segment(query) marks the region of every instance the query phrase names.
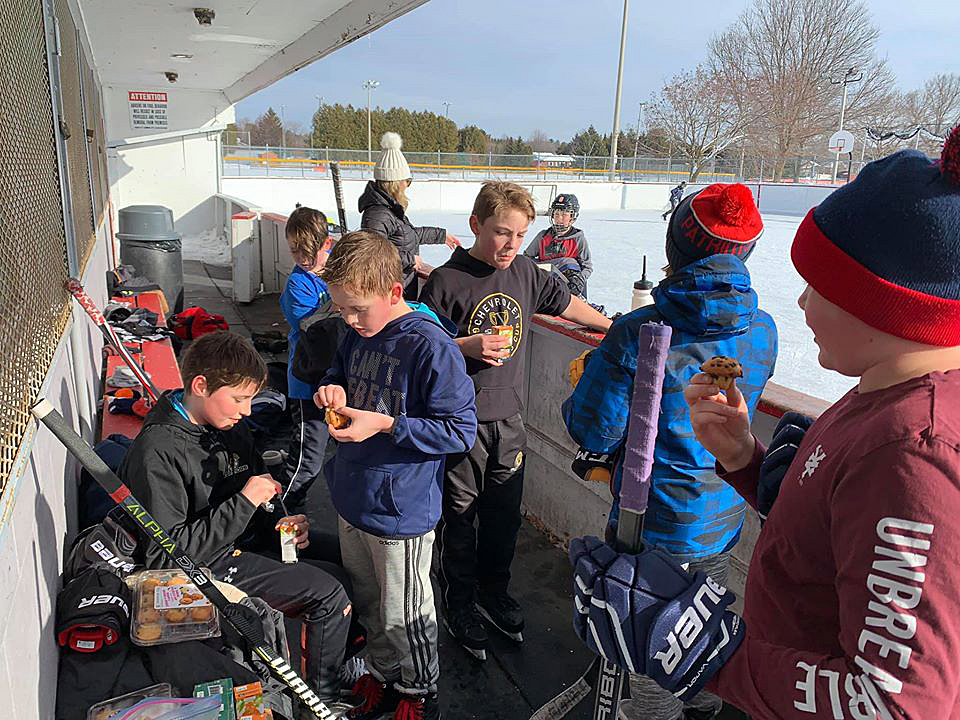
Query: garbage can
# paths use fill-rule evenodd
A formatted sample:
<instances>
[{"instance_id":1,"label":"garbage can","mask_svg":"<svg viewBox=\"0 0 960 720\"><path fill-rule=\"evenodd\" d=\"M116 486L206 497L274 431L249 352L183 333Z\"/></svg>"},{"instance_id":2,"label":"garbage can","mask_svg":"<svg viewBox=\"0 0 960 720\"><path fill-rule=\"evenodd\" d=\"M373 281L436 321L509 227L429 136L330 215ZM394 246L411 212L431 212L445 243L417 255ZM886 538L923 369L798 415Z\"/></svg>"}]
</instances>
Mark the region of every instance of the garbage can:
<instances>
[{"instance_id":1,"label":"garbage can","mask_svg":"<svg viewBox=\"0 0 960 720\"><path fill-rule=\"evenodd\" d=\"M164 206L152 205L132 205L119 210L119 238L121 263L132 265L139 274L160 286L172 311L178 314L183 308L183 276L181 246L181 236L174 231L172 211Z\"/></svg>"}]
</instances>

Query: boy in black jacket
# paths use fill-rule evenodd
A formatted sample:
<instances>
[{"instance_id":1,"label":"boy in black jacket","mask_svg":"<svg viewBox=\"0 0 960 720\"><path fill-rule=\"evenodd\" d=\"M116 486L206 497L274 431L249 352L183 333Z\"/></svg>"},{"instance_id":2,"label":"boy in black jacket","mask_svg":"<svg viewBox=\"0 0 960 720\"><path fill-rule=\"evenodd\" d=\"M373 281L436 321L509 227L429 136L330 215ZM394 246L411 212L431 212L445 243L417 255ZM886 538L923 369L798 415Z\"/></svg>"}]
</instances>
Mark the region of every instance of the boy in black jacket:
<instances>
[{"instance_id":1,"label":"boy in black jacket","mask_svg":"<svg viewBox=\"0 0 960 720\"><path fill-rule=\"evenodd\" d=\"M469 251L457 247L450 260L432 273L420 299L457 324L459 345L475 387L478 425L477 439L470 451L447 456L443 493L443 510L440 537L441 579L447 626L453 636L473 655L484 660L488 638L480 614L513 639L522 641L523 619L520 606L507 592L517 535L520 527L526 433L520 411L525 349L531 316L536 312L556 316L599 330L607 330L611 321L572 294L557 274L545 272L520 251L535 211L531 195L518 185L506 182L487 182L477 196L469 223L477 239Z\"/></svg>"},{"instance_id":2,"label":"boy in black jacket","mask_svg":"<svg viewBox=\"0 0 960 720\"><path fill-rule=\"evenodd\" d=\"M266 379L266 365L251 344L240 335L219 331L194 340L180 361L184 390L165 393L150 413L120 468L120 476L184 552L213 572L214 576L260 598L289 617L303 617L305 630L304 661L306 678L324 702L340 712L338 673L344 658L352 611L348 595L336 575L344 572L333 562L320 561L310 544L308 519L302 515L280 517L281 513L269 514L262 506L280 492L280 485L265 472L247 427L239 421L250 413L250 403ZM295 525L302 563L284 564L276 558L279 541L277 530L281 521ZM152 544L146 550L145 562L150 569L169 565L169 558Z\"/></svg>"}]
</instances>

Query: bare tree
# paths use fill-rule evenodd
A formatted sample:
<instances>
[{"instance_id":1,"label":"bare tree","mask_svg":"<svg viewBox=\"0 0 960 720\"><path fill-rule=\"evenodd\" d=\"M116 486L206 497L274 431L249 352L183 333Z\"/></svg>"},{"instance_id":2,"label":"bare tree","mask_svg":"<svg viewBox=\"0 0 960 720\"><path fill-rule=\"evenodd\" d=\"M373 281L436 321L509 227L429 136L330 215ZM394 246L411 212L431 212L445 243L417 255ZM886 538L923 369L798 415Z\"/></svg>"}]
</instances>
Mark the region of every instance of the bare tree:
<instances>
[{"instance_id":1,"label":"bare tree","mask_svg":"<svg viewBox=\"0 0 960 720\"><path fill-rule=\"evenodd\" d=\"M533 151L538 152L553 152L556 148L556 143L551 142L546 133L540 129L536 129L531 132L526 141Z\"/></svg>"},{"instance_id":2,"label":"bare tree","mask_svg":"<svg viewBox=\"0 0 960 720\"><path fill-rule=\"evenodd\" d=\"M750 119L738 102L738 97L729 92L729 87L718 74L700 65L695 70L676 75L662 88L648 109L648 123L665 135L673 145L674 150L686 155L691 161L690 180L694 181L708 163L726 148L742 138Z\"/></svg>"},{"instance_id":3,"label":"bare tree","mask_svg":"<svg viewBox=\"0 0 960 720\"><path fill-rule=\"evenodd\" d=\"M919 126L937 136L943 137L960 122L960 74L941 73L927 80L922 88L906 94L903 100L903 123L904 127ZM938 152L941 145L922 135L920 141L920 146L929 152L933 151Z\"/></svg>"},{"instance_id":4,"label":"bare tree","mask_svg":"<svg viewBox=\"0 0 960 720\"><path fill-rule=\"evenodd\" d=\"M831 82L841 79L850 67L863 75L861 82L849 86L845 128L862 128L864 119L890 103L893 96L893 79L885 60L877 58L875 50L879 31L871 22L866 6L859 0L754 0L754 4L729 28L711 41L712 67L744 107L753 106L751 132L761 146L768 145L776 180L781 176L785 161L812 146L818 150L830 133L837 129L840 112L842 86Z\"/></svg>"}]
</instances>

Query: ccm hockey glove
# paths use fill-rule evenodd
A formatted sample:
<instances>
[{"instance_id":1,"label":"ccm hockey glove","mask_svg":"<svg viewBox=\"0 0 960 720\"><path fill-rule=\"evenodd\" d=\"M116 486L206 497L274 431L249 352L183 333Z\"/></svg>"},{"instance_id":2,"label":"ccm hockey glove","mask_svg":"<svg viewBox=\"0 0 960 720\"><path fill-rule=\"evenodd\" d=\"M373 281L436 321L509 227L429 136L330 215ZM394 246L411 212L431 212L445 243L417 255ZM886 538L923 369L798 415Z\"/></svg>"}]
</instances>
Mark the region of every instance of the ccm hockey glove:
<instances>
[{"instance_id":1,"label":"ccm hockey glove","mask_svg":"<svg viewBox=\"0 0 960 720\"><path fill-rule=\"evenodd\" d=\"M743 638L745 627L740 617L726 608L734 601L734 595L702 572L690 575L667 553L654 548L637 554L618 553L594 536L571 541L570 557L575 569L575 601L574 626L578 635L590 649L631 672L646 675L684 702L695 696L736 650Z\"/></svg>"},{"instance_id":2,"label":"ccm hockey glove","mask_svg":"<svg viewBox=\"0 0 960 720\"><path fill-rule=\"evenodd\" d=\"M613 461L610 454L592 452L580 447L577 452L575 458L571 464L572 471L583 480L601 482L610 484Z\"/></svg>"},{"instance_id":3,"label":"ccm hockey glove","mask_svg":"<svg viewBox=\"0 0 960 720\"><path fill-rule=\"evenodd\" d=\"M785 413L780 420L774 432L772 441L768 448L760 467L757 494L757 508L761 523L765 521L778 495L781 484L786 472L789 467L806 432L813 423L813 419L802 414L790 411Z\"/></svg>"}]
</instances>

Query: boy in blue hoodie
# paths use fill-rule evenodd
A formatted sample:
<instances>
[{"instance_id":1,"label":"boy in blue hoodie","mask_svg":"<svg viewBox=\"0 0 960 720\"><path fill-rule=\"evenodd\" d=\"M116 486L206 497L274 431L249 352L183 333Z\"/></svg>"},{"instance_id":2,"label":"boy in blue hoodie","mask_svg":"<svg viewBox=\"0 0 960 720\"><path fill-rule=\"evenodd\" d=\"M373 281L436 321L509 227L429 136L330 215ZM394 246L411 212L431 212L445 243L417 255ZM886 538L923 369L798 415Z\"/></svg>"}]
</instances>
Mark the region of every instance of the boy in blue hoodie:
<instances>
[{"instance_id":1,"label":"boy in blue hoodie","mask_svg":"<svg viewBox=\"0 0 960 720\"><path fill-rule=\"evenodd\" d=\"M441 716L437 695L439 671L437 647L438 630L430 577L434 529L440 517L444 455L468 451L475 441L477 426L474 394L461 352L451 337L456 333L426 306L403 299L403 270L398 251L387 238L370 230L346 234L335 246L322 273L336 307L352 330L344 339L330 369L314 397L317 407L327 408L331 436L338 441L337 454L324 466L333 502L338 512L342 560L353 584L358 617L367 630L368 670L353 690L364 702L348 714L355 720L372 720L388 713L398 719L438 720Z\"/></svg>"},{"instance_id":2,"label":"boy in blue hoodie","mask_svg":"<svg viewBox=\"0 0 960 720\"><path fill-rule=\"evenodd\" d=\"M325 215L318 210L298 205L287 221L285 233L290 252L295 264L279 300L281 309L290 329L288 335L288 394L294 426L281 481L285 487L283 498L287 509L301 506L309 489L321 472L328 435L322 412L312 402L313 388L295 376L293 371L295 351L301 336L301 322L331 300L326 285L319 276L329 255L332 244Z\"/></svg>"},{"instance_id":3,"label":"boy in blue hoodie","mask_svg":"<svg viewBox=\"0 0 960 720\"><path fill-rule=\"evenodd\" d=\"M573 394L563 405L563 416L571 437L582 446L573 467L582 477L595 466L611 472L614 498L607 531L608 541L615 537L619 511L619 492L641 324L660 321L672 327L671 349L667 359L649 499L643 535L644 544L660 547L690 566L691 573L700 570L725 585L730 551L739 539L746 505L736 491L716 476L714 458L696 441L683 391L703 362L714 356L734 357L742 364L743 378L736 381L752 418L764 387L773 372L777 351L777 329L771 317L760 309L744 263L764 229L750 190L744 185L715 184L681 200L666 230L667 277L653 290L654 304L639 308L616 320L597 349L591 353ZM627 720L706 720L718 713L723 703L711 693L701 693L685 705L646 677L630 675L631 700L621 707Z\"/></svg>"}]
</instances>

